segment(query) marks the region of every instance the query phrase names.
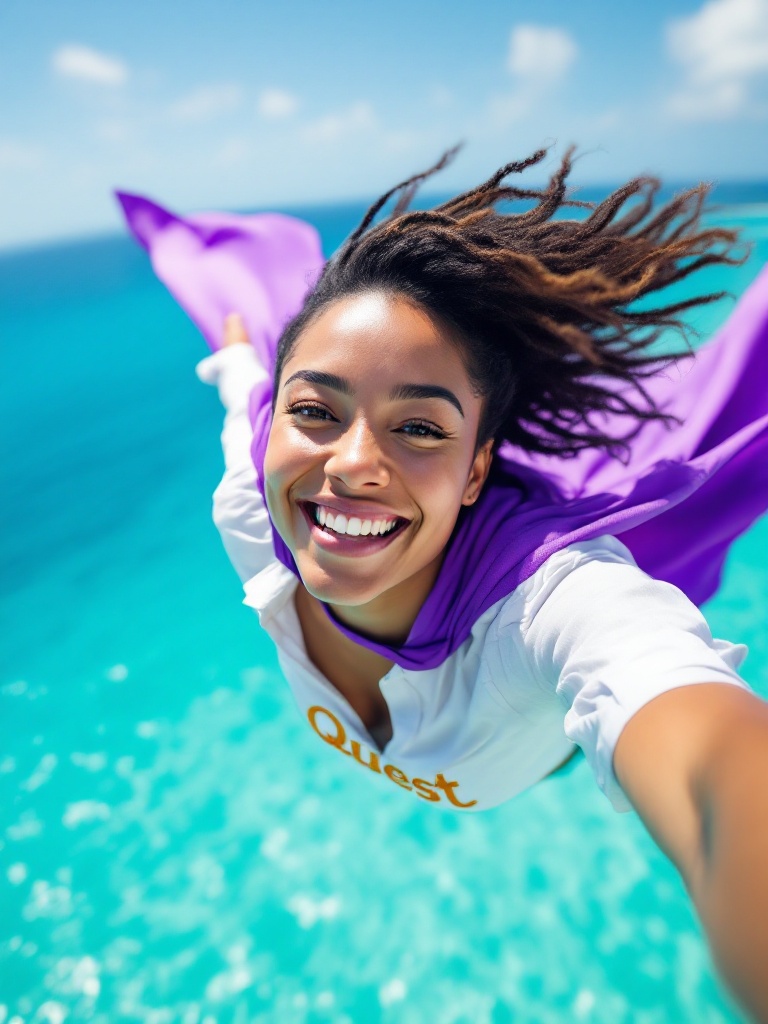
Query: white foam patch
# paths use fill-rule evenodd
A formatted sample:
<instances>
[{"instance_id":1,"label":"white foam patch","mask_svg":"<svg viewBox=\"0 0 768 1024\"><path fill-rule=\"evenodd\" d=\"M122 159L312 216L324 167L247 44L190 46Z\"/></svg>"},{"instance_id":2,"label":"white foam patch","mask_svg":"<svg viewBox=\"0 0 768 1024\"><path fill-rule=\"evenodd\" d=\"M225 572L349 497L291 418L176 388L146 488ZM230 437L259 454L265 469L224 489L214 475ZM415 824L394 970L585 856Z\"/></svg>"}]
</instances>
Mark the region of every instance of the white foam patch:
<instances>
[{"instance_id":1,"label":"white foam patch","mask_svg":"<svg viewBox=\"0 0 768 1024\"><path fill-rule=\"evenodd\" d=\"M86 753L82 752L73 752L70 756L71 763L90 772L98 772L104 769L107 763L107 758L105 753L101 752Z\"/></svg>"},{"instance_id":2,"label":"white foam patch","mask_svg":"<svg viewBox=\"0 0 768 1024\"><path fill-rule=\"evenodd\" d=\"M592 1011L596 1003L596 998L594 993L587 989L581 989L578 993L574 1001L573 1008L575 1015L580 1019L586 1018Z\"/></svg>"},{"instance_id":3,"label":"white foam patch","mask_svg":"<svg viewBox=\"0 0 768 1024\"><path fill-rule=\"evenodd\" d=\"M216 1002L220 1002L233 996L251 986L253 979L249 970L244 967L238 967L219 973L209 980L205 991L206 997Z\"/></svg>"},{"instance_id":4,"label":"white foam patch","mask_svg":"<svg viewBox=\"0 0 768 1024\"><path fill-rule=\"evenodd\" d=\"M94 958L90 956L80 957L63 957L56 963L54 968L56 976L61 980L63 989L70 995L79 995L94 998L100 994L101 986L99 977L101 969L100 963Z\"/></svg>"},{"instance_id":5,"label":"white foam patch","mask_svg":"<svg viewBox=\"0 0 768 1024\"><path fill-rule=\"evenodd\" d=\"M187 870L189 877L192 881L194 888L202 894L205 899L215 899L223 894L225 887L225 875L222 865L211 856L203 854L192 861Z\"/></svg>"},{"instance_id":6,"label":"white foam patch","mask_svg":"<svg viewBox=\"0 0 768 1024\"><path fill-rule=\"evenodd\" d=\"M282 857L289 839L289 834L286 829L279 827L270 832L265 838L262 843L260 853L269 860L278 860Z\"/></svg>"},{"instance_id":7,"label":"white foam patch","mask_svg":"<svg viewBox=\"0 0 768 1024\"><path fill-rule=\"evenodd\" d=\"M23 812L18 823L10 826L6 829L6 834L9 839L17 841L34 838L41 834L43 830L43 823L37 816L33 810Z\"/></svg>"},{"instance_id":8,"label":"white foam patch","mask_svg":"<svg viewBox=\"0 0 768 1024\"><path fill-rule=\"evenodd\" d=\"M28 878L28 870L26 864L19 862L9 865L7 872L7 876L10 883L14 885L20 885Z\"/></svg>"},{"instance_id":9,"label":"white foam patch","mask_svg":"<svg viewBox=\"0 0 768 1024\"><path fill-rule=\"evenodd\" d=\"M110 682L122 682L126 680L130 672L125 664L116 664L107 670L106 676Z\"/></svg>"},{"instance_id":10,"label":"white foam patch","mask_svg":"<svg viewBox=\"0 0 768 1024\"><path fill-rule=\"evenodd\" d=\"M48 1000L39 1007L34 1021L42 1023L40 1024L62 1024L70 1014L67 1008L61 1003L56 1001Z\"/></svg>"},{"instance_id":11,"label":"white foam patch","mask_svg":"<svg viewBox=\"0 0 768 1024\"><path fill-rule=\"evenodd\" d=\"M135 765L135 758L129 755L125 755L117 759L115 763L115 772L120 778L128 779L133 773Z\"/></svg>"},{"instance_id":12,"label":"white foam patch","mask_svg":"<svg viewBox=\"0 0 768 1024\"><path fill-rule=\"evenodd\" d=\"M22 679L11 683L5 684L0 688L0 695L13 697L26 695L28 688L28 683Z\"/></svg>"},{"instance_id":13,"label":"white foam patch","mask_svg":"<svg viewBox=\"0 0 768 1024\"><path fill-rule=\"evenodd\" d=\"M237 966L245 964L248 959L248 947L244 944L240 943L232 946L226 951L225 956L228 963L232 966Z\"/></svg>"},{"instance_id":14,"label":"white foam patch","mask_svg":"<svg viewBox=\"0 0 768 1024\"><path fill-rule=\"evenodd\" d=\"M304 894L296 894L289 899L286 906L290 913L296 917L300 927L304 929L311 928L321 921L331 920L338 916L341 908L340 900L335 896L331 896L318 900Z\"/></svg>"},{"instance_id":15,"label":"white foam patch","mask_svg":"<svg viewBox=\"0 0 768 1024\"><path fill-rule=\"evenodd\" d=\"M84 800L67 805L61 821L67 829L73 829L83 824L96 821L107 821L111 815L110 807L101 801L91 800Z\"/></svg>"},{"instance_id":16,"label":"white foam patch","mask_svg":"<svg viewBox=\"0 0 768 1024\"><path fill-rule=\"evenodd\" d=\"M61 920L70 916L73 911L72 891L69 887L61 885L52 885L45 880L35 880L32 885L28 899L22 911L23 918L27 921L34 921L40 919Z\"/></svg>"},{"instance_id":17,"label":"white foam patch","mask_svg":"<svg viewBox=\"0 0 768 1024\"><path fill-rule=\"evenodd\" d=\"M403 1000L407 994L407 987L402 979L398 978L393 978L379 988L379 1001L383 1007L386 1007Z\"/></svg>"},{"instance_id":18,"label":"white foam patch","mask_svg":"<svg viewBox=\"0 0 768 1024\"><path fill-rule=\"evenodd\" d=\"M43 756L35 769L29 778L20 783L20 788L25 790L31 792L48 782L58 764L58 757L52 753L48 753Z\"/></svg>"},{"instance_id":19,"label":"white foam patch","mask_svg":"<svg viewBox=\"0 0 768 1024\"><path fill-rule=\"evenodd\" d=\"M82 990L83 994L94 999L99 996L101 989L101 981L96 977L88 977L83 983Z\"/></svg>"}]
</instances>

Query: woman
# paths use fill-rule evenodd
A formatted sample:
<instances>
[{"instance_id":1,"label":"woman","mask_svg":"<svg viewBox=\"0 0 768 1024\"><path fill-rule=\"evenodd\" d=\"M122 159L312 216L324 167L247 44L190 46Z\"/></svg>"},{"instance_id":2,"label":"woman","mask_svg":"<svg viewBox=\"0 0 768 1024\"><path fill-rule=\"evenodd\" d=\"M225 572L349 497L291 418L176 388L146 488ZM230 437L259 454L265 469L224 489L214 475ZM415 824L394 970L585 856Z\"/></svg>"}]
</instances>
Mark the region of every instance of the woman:
<instances>
[{"instance_id":1,"label":"woman","mask_svg":"<svg viewBox=\"0 0 768 1024\"><path fill-rule=\"evenodd\" d=\"M384 195L325 267L313 232L289 218L208 215L184 221L139 197L121 196L133 232L151 251L155 267L218 350L198 367L201 378L217 385L228 412L223 433L226 473L214 497L214 516L250 604L276 643L282 667L307 722L335 754L442 810L478 810L499 804L552 772L580 746L616 809L634 808L682 873L727 980L758 1019L767 1019L768 905L768 709L737 674L745 649L713 638L695 605L713 592L728 543L767 506L768 401L755 383L766 356L761 304L752 298L731 323L749 322L733 343L710 346L693 364L672 370L649 347L683 310L716 295L651 308L647 297L705 265L735 262L733 233L699 224L705 189L694 189L654 213L655 182L637 178L580 220L554 219L565 204L570 153L544 191L513 188L503 180L544 158L542 151L432 211L408 212L416 187L450 158ZM533 201L523 213L501 213L495 204L508 198ZM392 215L377 225L373 218L395 192L401 193Z\"/></svg>"}]
</instances>

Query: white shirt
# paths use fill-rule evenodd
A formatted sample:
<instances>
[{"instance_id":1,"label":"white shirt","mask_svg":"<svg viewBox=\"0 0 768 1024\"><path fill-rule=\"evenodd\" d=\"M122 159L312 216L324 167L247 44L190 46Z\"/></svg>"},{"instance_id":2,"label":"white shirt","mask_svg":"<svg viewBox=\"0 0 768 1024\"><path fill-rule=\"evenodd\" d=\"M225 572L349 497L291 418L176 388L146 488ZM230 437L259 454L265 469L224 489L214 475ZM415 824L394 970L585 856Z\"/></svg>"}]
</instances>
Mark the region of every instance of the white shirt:
<instances>
[{"instance_id":1,"label":"white shirt","mask_svg":"<svg viewBox=\"0 0 768 1024\"><path fill-rule=\"evenodd\" d=\"M657 695L679 686L717 681L748 688L736 671L746 656L746 646L713 639L704 617L681 591L640 571L626 547L611 536L571 545L551 556L535 574L478 618L467 641L438 668L416 671L394 666L378 684L389 710L393 735L382 751L347 701L308 659L293 597L299 581L274 557L269 519L256 483L250 455L251 432L246 403L253 384L266 376L250 347L236 344L203 360L196 369L201 379L217 385L227 412L222 437L226 470L214 497L214 519L230 559L244 583L245 603L257 611L262 626L276 644L279 661L301 713L332 756L441 809L477 811L500 805L549 774L579 745L599 785L617 811L632 809L613 772L613 752L620 733L633 714Z\"/></svg>"}]
</instances>

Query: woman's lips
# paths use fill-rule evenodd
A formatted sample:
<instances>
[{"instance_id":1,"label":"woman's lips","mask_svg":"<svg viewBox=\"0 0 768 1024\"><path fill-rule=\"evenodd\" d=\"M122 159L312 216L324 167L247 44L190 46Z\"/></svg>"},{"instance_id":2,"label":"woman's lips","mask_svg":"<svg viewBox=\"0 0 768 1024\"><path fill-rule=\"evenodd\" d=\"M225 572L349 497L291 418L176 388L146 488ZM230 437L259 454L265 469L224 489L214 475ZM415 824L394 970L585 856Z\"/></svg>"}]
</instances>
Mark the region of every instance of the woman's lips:
<instances>
[{"instance_id":1,"label":"woman's lips","mask_svg":"<svg viewBox=\"0 0 768 1024\"><path fill-rule=\"evenodd\" d=\"M312 538L319 547L335 554L361 556L378 552L389 546L395 538L399 536L408 525L409 521L401 518L395 527L385 534L373 535L374 534L360 535L340 534L322 526L315 520L315 503L301 501L300 507L309 527Z\"/></svg>"}]
</instances>

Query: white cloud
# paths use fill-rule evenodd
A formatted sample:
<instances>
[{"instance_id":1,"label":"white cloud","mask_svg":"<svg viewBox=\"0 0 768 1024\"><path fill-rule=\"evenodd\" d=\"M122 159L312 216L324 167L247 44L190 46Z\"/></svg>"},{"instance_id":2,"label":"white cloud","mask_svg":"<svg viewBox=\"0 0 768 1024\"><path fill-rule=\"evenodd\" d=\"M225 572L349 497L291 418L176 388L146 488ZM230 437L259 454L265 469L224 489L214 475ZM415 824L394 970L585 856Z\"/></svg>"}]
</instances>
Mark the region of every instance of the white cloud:
<instances>
[{"instance_id":1,"label":"white cloud","mask_svg":"<svg viewBox=\"0 0 768 1024\"><path fill-rule=\"evenodd\" d=\"M201 122L213 120L236 109L241 104L243 96L241 88L236 83L220 83L203 86L185 95L170 106L169 113L175 120L191 122Z\"/></svg>"},{"instance_id":2,"label":"white cloud","mask_svg":"<svg viewBox=\"0 0 768 1024\"><path fill-rule=\"evenodd\" d=\"M668 107L671 113L679 118L699 120L731 118L748 111L750 96L749 86L756 77L768 74L768 0L710 0L693 15L670 22L666 30L666 41L669 54L682 70L684 77L681 87L669 100Z\"/></svg>"},{"instance_id":3,"label":"white cloud","mask_svg":"<svg viewBox=\"0 0 768 1024\"><path fill-rule=\"evenodd\" d=\"M127 80L129 72L125 63L119 59L79 44L63 45L53 53L52 66L59 75L104 85L113 86L120 86Z\"/></svg>"},{"instance_id":4,"label":"white cloud","mask_svg":"<svg viewBox=\"0 0 768 1024\"><path fill-rule=\"evenodd\" d=\"M39 147L15 140L6 138L0 138L0 170L15 170L26 171L38 169L43 164L42 153Z\"/></svg>"},{"instance_id":5,"label":"white cloud","mask_svg":"<svg viewBox=\"0 0 768 1024\"><path fill-rule=\"evenodd\" d=\"M494 130L506 128L514 122L524 119L564 79L578 57L578 45L568 32L558 27L523 24L514 27L511 32L507 61L507 71L513 75L515 82L514 92L491 96L488 102L487 114L491 126Z\"/></svg>"},{"instance_id":6,"label":"white cloud","mask_svg":"<svg viewBox=\"0 0 768 1024\"><path fill-rule=\"evenodd\" d=\"M562 79L572 66L578 54L578 48L572 37L564 30L559 28L526 24L517 26L512 30L507 66L511 73L530 82L552 83Z\"/></svg>"},{"instance_id":7,"label":"white cloud","mask_svg":"<svg viewBox=\"0 0 768 1024\"><path fill-rule=\"evenodd\" d=\"M305 141L312 143L321 143L336 142L343 138L374 127L376 123L375 114L370 104L364 101L359 101L344 110L321 117L307 124L302 131L302 136Z\"/></svg>"},{"instance_id":8,"label":"white cloud","mask_svg":"<svg viewBox=\"0 0 768 1024\"><path fill-rule=\"evenodd\" d=\"M299 105L298 99L292 94L276 88L262 90L258 98L258 111L261 116L270 119L280 119L289 117L295 113Z\"/></svg>"},{"instance_id":9,"label":"white cloud","mask_svg":"<svg viewBox=\"0 0 768 1024\"><path fill-rule=\"evenodd\" d=\"M668 111L674 116L684 120L723 120L737 116L744 110L747 93L743 82L737 80L711 84L705 88L687 87L672 95L669 99L667 106Z\"/></svg>"}]
</instances>

